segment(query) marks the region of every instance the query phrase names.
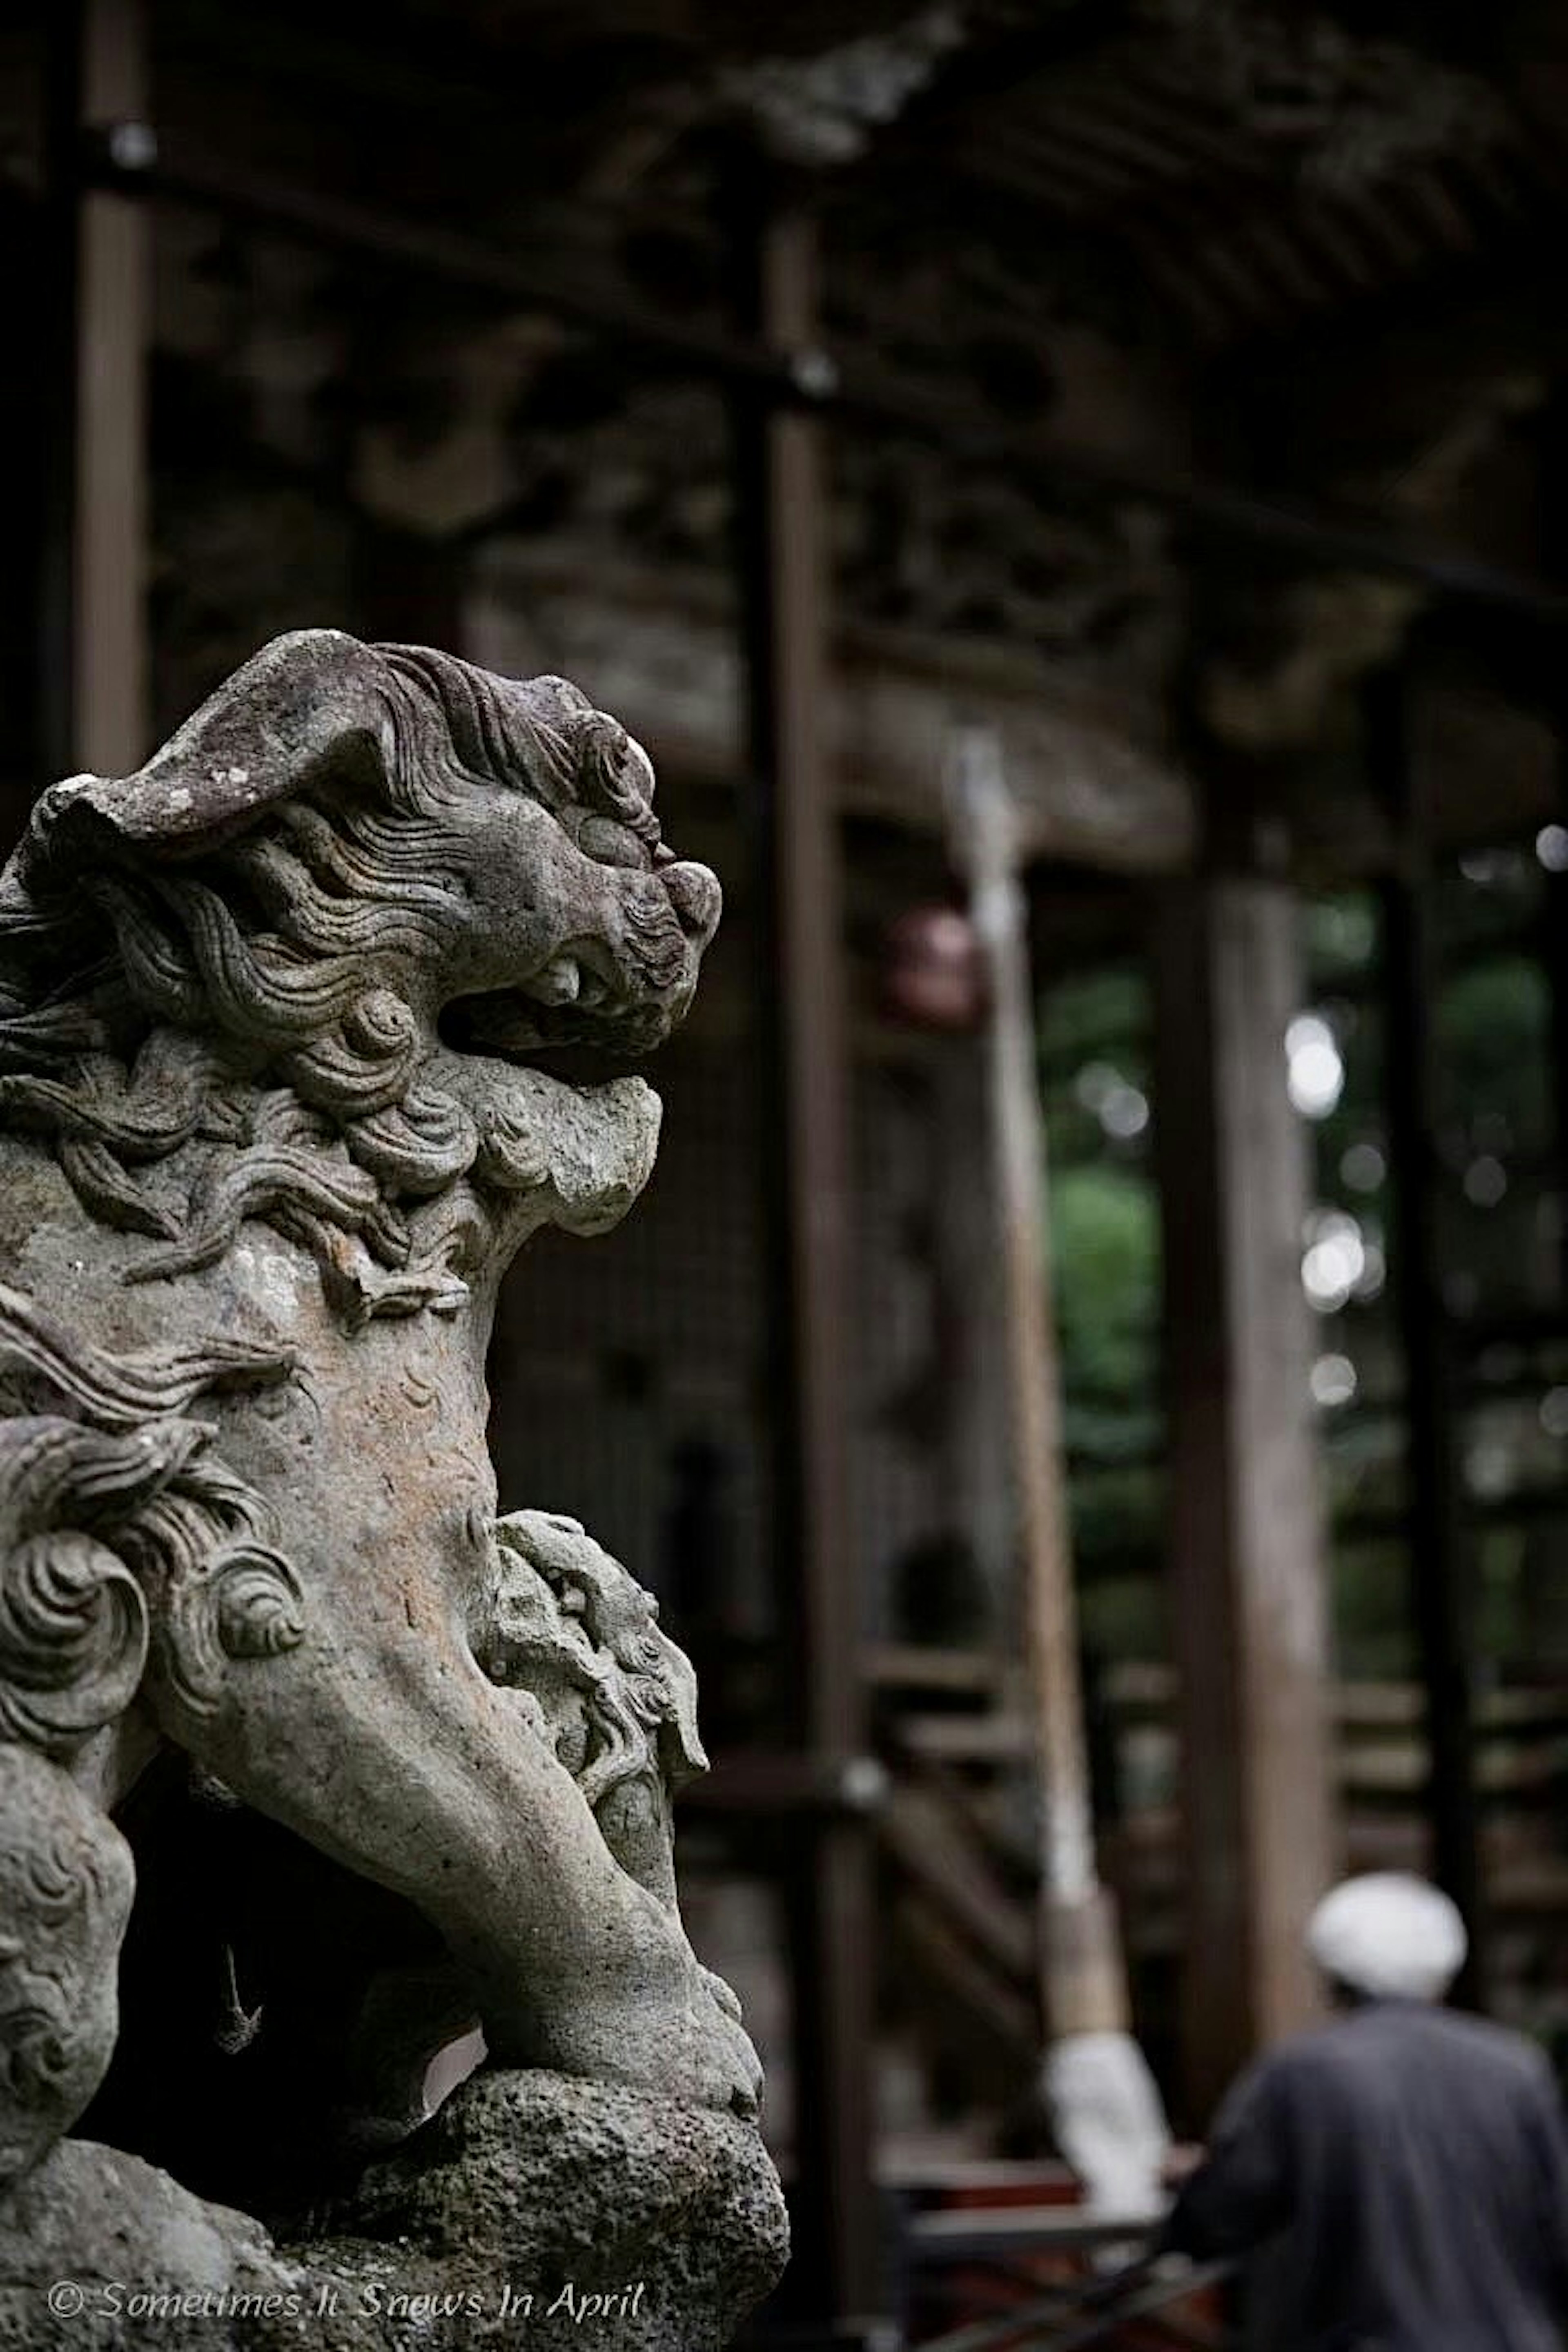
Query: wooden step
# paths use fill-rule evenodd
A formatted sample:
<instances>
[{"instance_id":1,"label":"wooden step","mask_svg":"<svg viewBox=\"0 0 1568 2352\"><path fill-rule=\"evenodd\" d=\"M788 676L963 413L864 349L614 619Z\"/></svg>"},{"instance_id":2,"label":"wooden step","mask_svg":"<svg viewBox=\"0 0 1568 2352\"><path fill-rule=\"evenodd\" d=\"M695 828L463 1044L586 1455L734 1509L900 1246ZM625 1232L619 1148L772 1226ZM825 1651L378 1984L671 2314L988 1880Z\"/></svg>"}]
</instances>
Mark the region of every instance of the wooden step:
<instances>
[{"instance_id":1,"label":"wooden step","mask_svg":"<svg viewBox=\"0 0 1568 2352\"><path fill-rule=\"evenodd\" d=\"M879 1843L902 1871L954 1927L965 1934L1004 1980L1026 1994L1033 1984L1036 1963L1034 1926L1030 1910L1001 1884L980 1842L937 1794L910 1782L895 1780L876 1819Z\"/></svg>"}]
</instances>

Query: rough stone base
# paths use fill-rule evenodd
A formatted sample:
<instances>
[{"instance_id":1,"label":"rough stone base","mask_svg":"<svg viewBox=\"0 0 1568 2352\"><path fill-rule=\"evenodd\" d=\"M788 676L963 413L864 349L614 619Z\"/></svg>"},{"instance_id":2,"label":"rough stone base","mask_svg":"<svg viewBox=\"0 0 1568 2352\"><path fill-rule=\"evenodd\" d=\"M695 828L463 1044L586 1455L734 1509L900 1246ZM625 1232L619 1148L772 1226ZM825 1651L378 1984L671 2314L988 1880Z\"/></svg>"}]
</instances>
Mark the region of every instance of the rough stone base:
<instances>
[{"instance_id":1,"label":"rough stone base","mask_svg":"<svg viewBox=\"0 0 1568 2352\"><path fill-rule=\"evenodd\" d=\"M330 2234L279 2247L252 2218L194 2199L156 2168L92 2143L66 2141L0 2207L0 2352L121 2352L121 2347L212 2347L212 2352L441 2352L490 2343L595 2347L595 2352L721 2352L748 2310L775 2284L787 2256L787 2222L777 2177L753 2126L725 2116L544 2074L489 2071L466 2083L413 2143L368 2172L353 2200L330 2216Z\"/></svg>"}]
</instances>

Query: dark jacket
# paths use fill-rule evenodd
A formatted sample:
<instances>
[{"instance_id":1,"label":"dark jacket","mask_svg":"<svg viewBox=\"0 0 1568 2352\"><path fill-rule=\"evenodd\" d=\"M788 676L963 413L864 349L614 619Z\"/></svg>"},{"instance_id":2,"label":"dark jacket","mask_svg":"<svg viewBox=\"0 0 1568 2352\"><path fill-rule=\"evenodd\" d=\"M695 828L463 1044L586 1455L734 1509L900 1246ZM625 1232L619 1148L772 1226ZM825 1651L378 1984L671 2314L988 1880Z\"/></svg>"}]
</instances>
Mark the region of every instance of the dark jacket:
<instances>
[{"instance_id":1,"label":"dark jacket","mask_svg":"<svg viewBox=\"0 0 1568 2352\"><path fill-rule=\"evenodd\" d=\"M1555 2082L1542 2053L1516 2034L1425 2003L1378 2000L1272 2050L1237 2084L1222 2108L1206 2158L1181 2191L1163 2242L1197 2257L1262 2253L1250 2283L1264 2294L1269 2317L1258 2340L1306 2352L1558 2352L1568 2300L1568 2134Z\"/></svg>"}]
</instances>

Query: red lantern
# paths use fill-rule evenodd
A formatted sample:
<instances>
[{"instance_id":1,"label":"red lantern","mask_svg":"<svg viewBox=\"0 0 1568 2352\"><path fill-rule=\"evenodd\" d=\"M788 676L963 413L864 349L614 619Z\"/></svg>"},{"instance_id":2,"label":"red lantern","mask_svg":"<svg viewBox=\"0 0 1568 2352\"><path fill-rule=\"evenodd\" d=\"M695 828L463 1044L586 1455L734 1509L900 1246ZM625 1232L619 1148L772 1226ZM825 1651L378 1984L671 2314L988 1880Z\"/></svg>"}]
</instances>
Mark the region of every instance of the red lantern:
<instances>
[{"instance_id":1,"label":"red lantern","mask_svg":"<svg viewBox=\"0 0 1568 2352\"><path fill-rule=\"evenodd\" d=\"M928 906L908 909L890 924L885 936L882 994L885 1007L894 1017L918 1026L944 1031L964 1031L975 1027L984 1012L985 994L982 956L966 914L951 906Z\"/></svg>"}]
</instances>

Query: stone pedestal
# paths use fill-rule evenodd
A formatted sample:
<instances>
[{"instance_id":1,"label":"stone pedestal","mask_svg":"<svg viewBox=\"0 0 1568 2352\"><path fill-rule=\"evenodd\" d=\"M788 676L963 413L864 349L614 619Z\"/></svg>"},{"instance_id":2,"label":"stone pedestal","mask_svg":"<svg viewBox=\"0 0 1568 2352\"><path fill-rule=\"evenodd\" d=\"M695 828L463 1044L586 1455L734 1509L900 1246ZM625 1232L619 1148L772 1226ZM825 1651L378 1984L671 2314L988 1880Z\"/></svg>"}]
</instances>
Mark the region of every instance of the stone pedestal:
<instances>
[{"instance_id":1,"label":"stone pedestal","mask_svg":"<svg viewBox=\"0 0 1568 2352\"><path fill-rule=\"evenodd\" d=\"M370 2170L353 2199L324 2219L324 2235L279 2246L249 2217L195 2200L153 2167L91 2143L66 2140L0 2206L0 2352L169 2352L190 2346L223 2352L279 2352L309 2345L329 2352L443 2352L484 2344L588 2345L597 2352L718 2352L783 2271L789 2237L780 2183L752 2125L734 2118L548 2074L495 2071L470 2079L406 2148Z\"/></svg>"}]
</instances>

